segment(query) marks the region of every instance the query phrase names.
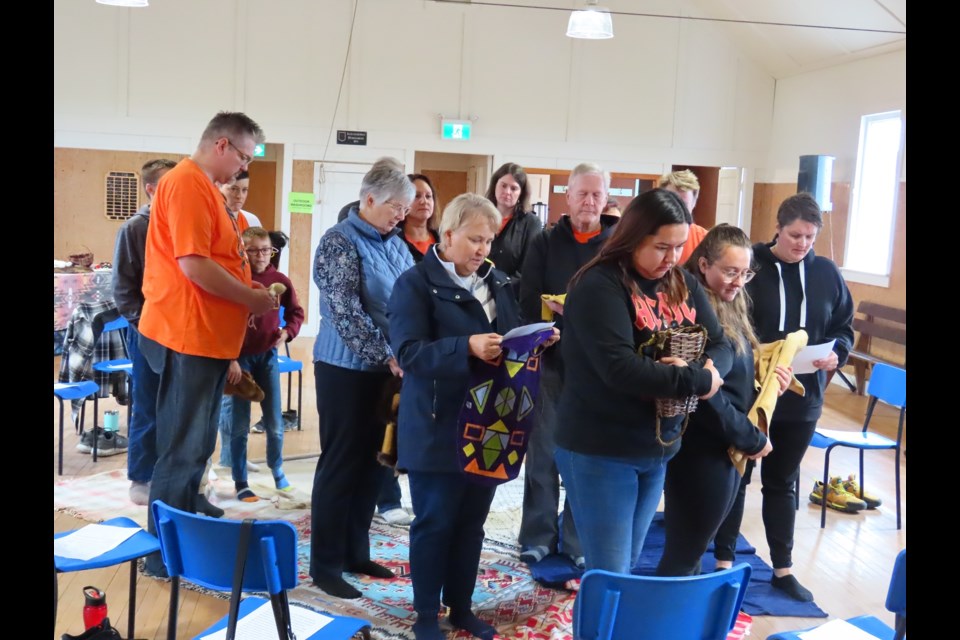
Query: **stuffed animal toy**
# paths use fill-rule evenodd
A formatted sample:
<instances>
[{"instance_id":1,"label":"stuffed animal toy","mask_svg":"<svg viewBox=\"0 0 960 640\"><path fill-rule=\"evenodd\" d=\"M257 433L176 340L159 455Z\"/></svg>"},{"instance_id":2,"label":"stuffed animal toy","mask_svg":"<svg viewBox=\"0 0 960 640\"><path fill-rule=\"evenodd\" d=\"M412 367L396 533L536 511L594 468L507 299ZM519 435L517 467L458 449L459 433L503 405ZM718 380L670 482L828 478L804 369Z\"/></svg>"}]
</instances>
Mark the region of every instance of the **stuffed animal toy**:
<instances>
[{"instance_id":1,"label":"stuffed animal toy","mask_svg":"<svg viewBox=\"0 0 960 640\"><path fill-rule=\"evenodd\" d=\"M236 384L232 384L228 381L225 386L224 391L224 395L231 395L253 402L261 402L265 396L264 392L254 380L251 374L247 371L242 371L242 376L240 381Z\"/></svg>"}]
</instances>

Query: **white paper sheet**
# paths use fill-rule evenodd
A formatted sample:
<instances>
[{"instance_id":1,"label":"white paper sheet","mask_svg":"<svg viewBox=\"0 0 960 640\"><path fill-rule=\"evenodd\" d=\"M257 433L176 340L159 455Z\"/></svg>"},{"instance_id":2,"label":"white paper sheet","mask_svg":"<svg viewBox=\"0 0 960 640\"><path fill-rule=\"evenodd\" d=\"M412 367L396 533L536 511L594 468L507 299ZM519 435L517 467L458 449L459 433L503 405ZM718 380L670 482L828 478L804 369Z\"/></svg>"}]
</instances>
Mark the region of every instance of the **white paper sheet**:
<instances>
[{"instance_id":1,"label":"white paper sheet","mask_svg":"<svg viewBox=\"0 0 960 640\"><path fill-rule=\"evenodd\" d=\"M810 631L798 634L798 637L804 640L877 640L877 637L862 630L841 619L837 619L826 623Z\"/></svg>"},{"instance_id":2,"label":"white paper sheet","mask_svg":"<svg viewBox=\"0 0 960 640\"><path fill-rule=\"evenodd\" d=\"M54 554L60 557L83 560L89 560L115 548L142 529L138 528L120 527L98 524L89 524L70 534L54 540Z\"/></svg>"},{"instance_id":3,"label":"white paper sheet","mask_svg":"<svg viewBox=\"0 0 960 640\"><path fill-rule=\"evenodd\" d=\"M263 640L277 637L276 624L271 603L267 601L238 621L235 640ZM291 622L292 630L297 638L308 638L334 620L330 617L302 607L290 606ZM226 640L226 627L220 630L202 637L201 640Z\"/></svg>"},{"instance_id":4,"label":"white paper sheet","mask_svg":"<svg viewBox=\"0 0 960 640\"><path fill-rule=\"evenodd\" d=\"M553 327L555 323L553 322L542 322L525 325L512 329L502 336L502 339L505 340L516 337L528 335Z\"/></svg>"},{"instance_id":5,"label":"white paper sheet","mask_svg":"<svg viewBox=\"0 0 960 640\"><path fill-rule=\"evenodd\" d=\"M800 350L794 358L792 365L794 374L807 374L816 372L817 368L813 366L813 361L828 357L836 341L835 339L826 343L815 345L809 345Z\"/></svg>"}]
</instances>

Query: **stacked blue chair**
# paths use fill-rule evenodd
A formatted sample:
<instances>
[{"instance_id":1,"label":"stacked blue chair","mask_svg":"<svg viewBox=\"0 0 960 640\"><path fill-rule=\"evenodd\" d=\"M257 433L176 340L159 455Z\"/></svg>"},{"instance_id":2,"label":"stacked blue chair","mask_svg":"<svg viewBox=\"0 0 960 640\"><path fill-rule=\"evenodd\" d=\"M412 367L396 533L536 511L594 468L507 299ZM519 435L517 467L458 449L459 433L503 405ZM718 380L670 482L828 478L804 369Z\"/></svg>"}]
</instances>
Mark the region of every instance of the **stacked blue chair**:
<instances>
[{"instance_id":1,"label":"stacked blue chair","mask_svg":"<svg viewBox=\"0 0 960 640\"><path fill-rule=\"evenodd\" d=\"M618 574L601 570L589 570L583 575L573 614L573 640L724 640L736 622L751 575L751 567L746 563L740 563L730 569L697 576L661 577Z\"/></svg>"},{"instance_id":2,"label":"stacked blue chair","mask_svg":"<svg viewBox=\"0 0 960 640\"><path fill-rule=\"evenodd\" d=\"M132 405L132 361L128 358L123 358L94 362L92 366L93 370L104 373L124 373L127 387L127 420L128 430L131 421ZM126 329L129 325L128 321L120 315L116 308L98 315L93 327L95 340L97 340L104 334L113 331L123 331L125 336ZM95 437L98 417L98 395L94 395L94 435ZM97 450L98 438L93 437L92 460L97 462ZM99 322L103 320L102 329Z\"/></svg>"},{"instance_id":3,"label":"stacked blue chair","mask_svg":"<svg viewBox=\"0 0 960 640\"><path fill-rule=\"evenodd\" d=\"M258 597L239 598L243 592L264 592L268 594L279 636L282 640L292 640L289 602L286 591L297 586L297 531L289 522L276 520L267 521L215 519L182 511L157 500L151 504L165 567L172 580L167 640L176 640L177 614L179 603L179 583L181 578L208 589L231 592L229 611L227 616L197 636L198 639L226 627L228 640L232 640L239 621L269 601ZM369 638L369 623L360 619L327 614L333 620L306 640L350 639L357 631Z\"/></svg>"},{"instance_id":4,"label":"stacked blue chair","mask_svg":"<svg viewBox=\"0 0 960 640\"><path fill-rule=\"evenodd\" d=\"M86 398L92 395L95 403L99 387L94 381L82 381L75 383L54 383L53 390L55 396L59 402L59 431L58 454L58 476L63 474L63 444L65 415L64 410L64 400L70 400ZM82 433L85 418L85 401L81 408L79 429Z\"/></svg>"},{"instance_id":5,"label":"stacked blue chair","mask_svg":"<svg viewBox=\"0 0 960 640\"><path fill-rule=\"evenodd\" d=\"M846 619L847 623L881 640L904 640L906 633L906 550L904 549L897 556L892 573L885 604L886 609L894 614L895 626L891 628L874 616L864 615ZM800 640L802 634L817 628L813 628L796 631L782 632L768 636L766 640Z\"/></svg>"},{"instance_id":6,"label":"stacked blue chair","mask_svg":"<svg viewBox=\"0 0 960 640\"><path fill-rule=\"evenodd\" d=\"M56 618L56 598L58 597L57 574L95 569L130 562L129 602L128 609L128 639L135 638L136 589L137 575L137 559L160 551L160 544L156 537L145 531L131 519L124 517L116 517L100 524L112 526L136 529L137 532L113 549L88 560L69 558L54 555L55 600L54 619ZM74 532L74 530L54 534L54 539L61 538Z\"/></svg>"},{"instance_id":7,"label":"stacked blue chair","mask_svg":"<svg viewBox=\"0 0 960 640\"><path fill-rule=\"evenodd\" d=\"M291 411L292 379L292 372L298 373L298 398L297 421L297 431L302 430L302 371L303 365L302 361L292 359L290 356L289 343L284 343L284 347L286 355L278 355L279 372L282 374L288 374L288 380L287 411ZM284 307L280 306L279 310L280 324L280 328L283 328L286 324L284 317Z\"/></svg>"}]
</instances>

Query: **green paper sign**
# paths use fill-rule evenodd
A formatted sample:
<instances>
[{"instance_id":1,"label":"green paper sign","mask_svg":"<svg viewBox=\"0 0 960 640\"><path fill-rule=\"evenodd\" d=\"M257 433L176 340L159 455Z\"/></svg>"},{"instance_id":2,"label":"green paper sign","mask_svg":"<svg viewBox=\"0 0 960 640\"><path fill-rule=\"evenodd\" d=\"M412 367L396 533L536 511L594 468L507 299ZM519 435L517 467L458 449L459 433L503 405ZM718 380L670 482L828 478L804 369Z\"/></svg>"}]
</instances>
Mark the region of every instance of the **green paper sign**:
<instances>
[{"instance_id":1,"label":"green paper sign","mask_svg":"<svg viewBox=\"0 0 960 640\"><path fill-rule=\"evenodd\" d=\"M292 213L299 213L312 214L314 206L314 194L307 192L291 192L289 196L289 211Z\"/></svg>"}]
</instances>

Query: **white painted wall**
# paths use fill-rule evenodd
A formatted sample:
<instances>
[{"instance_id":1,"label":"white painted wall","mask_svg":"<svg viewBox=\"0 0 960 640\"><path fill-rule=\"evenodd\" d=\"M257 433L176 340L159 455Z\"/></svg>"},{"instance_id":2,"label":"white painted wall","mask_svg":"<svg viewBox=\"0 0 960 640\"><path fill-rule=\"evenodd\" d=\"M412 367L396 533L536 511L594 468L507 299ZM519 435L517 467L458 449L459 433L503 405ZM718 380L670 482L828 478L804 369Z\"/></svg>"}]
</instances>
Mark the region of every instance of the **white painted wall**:
<instances>
[{"instance_id":1,"label":"white painted wall","mask_svg":"<svg viewBox=\"0 0 960 640\"><path fill-rule=\"evenodd\" d=\"M585 159L600 162L607 170L659 173L675 163L715 166L764 167L770 146L775 82L710 24L669 20L616 19L616 37L609 41L577 41L563 36L568 13L513 8L440 4L418 0L360 0L339 108L334 113L354 7L352 0L162 0L145 9L120 9L85 0L55 0L54 146L191 153L204 123L219 109L244 110L262 125L270 142L284 144L293 157L362 163L388 153L410 164L415 150L491 155L493 168L509 160L532 166L570 168ZM439 115L464 118L476 116L473 141L448 143L439 138ZM331 128L368 130L369 147L326 146Z\"/></svg>"},{"instance_id":2,"label":"white painted wall","mask_svg":"<svg viewBox=\"0 0 960 640\"><path fill-rule=\"evenodd\" d=\"M765 169L755 178L760 182L796 182L800 155L822 154L835 156L833 182L853 181L855 172L861 119L862 115L900 109L904 120L904 141L906 126L906 51L895 52L777 81L769 156ZM906 181L906 154L904 150L900 179Z\"/></svg>"}]
</instances>

